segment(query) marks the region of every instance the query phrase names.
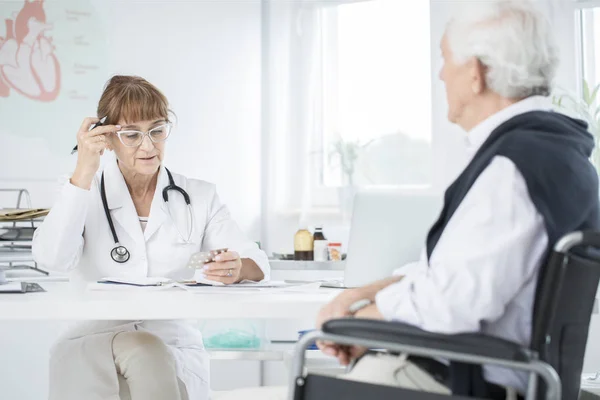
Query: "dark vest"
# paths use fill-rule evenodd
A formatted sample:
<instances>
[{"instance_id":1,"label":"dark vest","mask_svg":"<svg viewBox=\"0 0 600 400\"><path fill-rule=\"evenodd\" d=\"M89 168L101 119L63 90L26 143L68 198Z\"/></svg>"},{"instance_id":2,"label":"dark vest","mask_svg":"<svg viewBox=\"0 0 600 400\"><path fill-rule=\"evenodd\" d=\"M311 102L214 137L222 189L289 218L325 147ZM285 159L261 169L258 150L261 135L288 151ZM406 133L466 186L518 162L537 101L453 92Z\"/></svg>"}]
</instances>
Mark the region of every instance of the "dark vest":
<instances>
[{"instance_id":1,"label":"dark vest","mask_svg":"<svg viewBox=\"0 0 600 400\"><path fill-rule=\"evenodd\" d=\"M549 240L549 246L553 246L562 235L575 230L596 229L600 227L598 203L599 194L597 173L589 161L593 140L586 130L585 124L553 112L533 111L514 117L494 130L476 153L466 168L445 192L443 209L438 219L429 232L427 238L427 256L430 257L448 222L478 177L496 156L504 156L511 160L524 178L532 201L538 212L542 215Z\"/></svg>"},{"instance_id":2,"label":"dark vest","mask_svg":"<svg viewBox=\"0 0 600 400\"><path fill-rule=\"evenodd\" d=\"M553 112L534 111L516 116L494 130L480 148L466 168L445 192L443 209L437 221L430 230L427 239L427 255L429 259L448 222L478 177L496 156L506 157L512 161L525 180L529 195L536 209L542 215L548 238L548 247L545 258L550 254L550 249L562 235L573 231L590 229L598 230L600 226L598 176L589 159L595 141L587 131L587 127L584 123ZM471 395L481 398L496 398L492 393L489 385L484 380L481 366L452 362L450 369L450 385L454 394ZM568 341L578 340L584 343L587 337L587 326L580 332L571 332ZM559 350L562 340L551 349L555 355ZM540 308L537 299L533 309ZM505 398L504 393L499 393L499 398ZM544 279L541 272L539 279Z\"/></svg>"}]
</instances>

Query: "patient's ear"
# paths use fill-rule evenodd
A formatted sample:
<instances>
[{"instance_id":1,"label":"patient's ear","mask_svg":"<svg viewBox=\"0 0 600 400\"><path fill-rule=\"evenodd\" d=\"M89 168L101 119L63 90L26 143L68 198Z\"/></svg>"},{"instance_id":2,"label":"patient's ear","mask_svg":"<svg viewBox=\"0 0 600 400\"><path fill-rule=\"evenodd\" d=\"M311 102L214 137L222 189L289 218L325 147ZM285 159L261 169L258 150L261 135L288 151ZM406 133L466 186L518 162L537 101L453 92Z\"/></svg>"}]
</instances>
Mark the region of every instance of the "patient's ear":
<instances>
[{"instance_id":1,"label":"patient's ear","mask_svg":"<svg viewBox=\"0 0 600 400\"><path fill-rule=\"evenodd\" d=\"M486 80L487 68L478 58L471 59L472 83L471 87L474 94L481 94L486 88Z\"/></svg>"}]
</instances>

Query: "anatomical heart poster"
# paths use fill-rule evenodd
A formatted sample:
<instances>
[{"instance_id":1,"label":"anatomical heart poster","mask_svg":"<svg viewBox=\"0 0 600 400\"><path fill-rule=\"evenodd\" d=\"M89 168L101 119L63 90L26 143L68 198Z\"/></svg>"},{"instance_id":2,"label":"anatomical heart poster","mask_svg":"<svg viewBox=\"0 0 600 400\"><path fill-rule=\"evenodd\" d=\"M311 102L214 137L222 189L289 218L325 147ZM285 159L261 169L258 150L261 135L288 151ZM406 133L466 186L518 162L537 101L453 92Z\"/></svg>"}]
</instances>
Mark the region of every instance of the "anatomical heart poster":
<instances>
[{"instance_id":1,"label":"anatomical heart poster","mask_svg":"<svg viewBox=\"0 0 600 400\"><path fill-rule=\"evenodd\" d=\"M84 0L0 0L0 156L1 160L0 178L34 179L57 177L71 160L64 156L69 154L75 139L75 133L84 116L93 115L98 97L107 78L106 65L106 29L92 1ZM29 149L17 153L11 149ZM7 165L15 166L10 171L6 171Z\"/></svg>"}]
</instances>

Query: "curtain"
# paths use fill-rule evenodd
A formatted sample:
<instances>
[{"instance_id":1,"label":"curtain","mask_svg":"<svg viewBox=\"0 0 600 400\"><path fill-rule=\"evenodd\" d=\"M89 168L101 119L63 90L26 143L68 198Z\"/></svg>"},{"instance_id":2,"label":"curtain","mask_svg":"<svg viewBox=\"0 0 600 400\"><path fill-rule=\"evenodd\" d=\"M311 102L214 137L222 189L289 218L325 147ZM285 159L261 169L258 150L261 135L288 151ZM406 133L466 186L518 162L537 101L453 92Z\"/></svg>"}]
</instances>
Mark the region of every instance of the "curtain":
<instances>
[{"instance_id":1,"label":"curtain","mask_svg":"<svg viewBox=\"0 0 600 400\"><path fill-rule=\"evenodd\" d=\"M277 223L278 215L293 212L301 212L301 219L305 219L311 201L309 189L312 157L317 156L319 131L321 123L321 31L322 27L320 10L323 5L319 2L302 0L298 1L268 1L264 3L263 22L263 150L265 159L263 165L267 169L263 174L263 201L267 204L263 205L263 220L267 225L267 230Z\"/></svg>"}]
</instances>

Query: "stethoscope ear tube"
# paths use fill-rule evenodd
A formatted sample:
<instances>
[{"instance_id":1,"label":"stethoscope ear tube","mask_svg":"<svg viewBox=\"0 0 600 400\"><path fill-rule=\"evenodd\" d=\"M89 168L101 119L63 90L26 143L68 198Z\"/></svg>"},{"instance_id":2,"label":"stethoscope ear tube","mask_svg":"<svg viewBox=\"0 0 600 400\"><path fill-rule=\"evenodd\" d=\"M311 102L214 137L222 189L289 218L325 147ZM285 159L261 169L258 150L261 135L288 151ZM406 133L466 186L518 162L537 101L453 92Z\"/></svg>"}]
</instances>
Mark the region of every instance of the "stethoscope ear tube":
<instances>
[{"instance_id":1,"label":"stethoscope ear tube","mask_svg":"<svg viewBox=\"0 0 600 400\"><path fill-rule=\"evenodd\" d=\"M164 202L166 203L169 201L168 196L168 191L171 190L175 190L179 192L184 198L185 203L189 206L191 203L190 198L188 194L184 189L180 187L175 184L172 175L169 170L166 167L165 169L168 175L169 185L163 189L162 194Z\"/></svg>"},{"instance_id":2,"label":"stethoscope ear tube","mask_svg":"<svg viewBox=\"0 0 600 400\"><path fill-rule=\"evenodd\" d=\"M106 197L104 178L104 173L102 173L101 178L101 198L106 217L112 234L115 245L118 245L115 248L119 247L119 242L109 209L108 210L108 205Z\"/></svg>"},{"instance_id":3,"label":"stethoscope ear tube","mask_svg":"<svg viewBox=\"0 0 600 400\"><path fill-rule=\"evenodd\" d=\"M108 206L105 189L104 177L104 173L102 173L100 186L101 198L104 210L115 245L115 246L111 251L111 258L118 263L126 263L130 258L130 253L125 246L120 245L119 241ZM189 243L191 238L194 218L189 195L185 190L175 184L172 176L169 170L165 168L168 175L169 185L162 190L163 199L167 205L167 212L172 219L168 205L168 190L176 190L183 196L188 209L190 220L190 231L187 240L183 237L175 223L175 227L180 237L187 243Z\"/></svg>"}]
</instances>

